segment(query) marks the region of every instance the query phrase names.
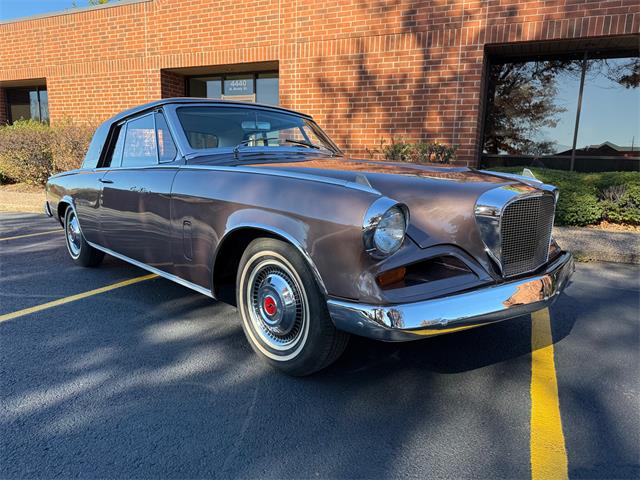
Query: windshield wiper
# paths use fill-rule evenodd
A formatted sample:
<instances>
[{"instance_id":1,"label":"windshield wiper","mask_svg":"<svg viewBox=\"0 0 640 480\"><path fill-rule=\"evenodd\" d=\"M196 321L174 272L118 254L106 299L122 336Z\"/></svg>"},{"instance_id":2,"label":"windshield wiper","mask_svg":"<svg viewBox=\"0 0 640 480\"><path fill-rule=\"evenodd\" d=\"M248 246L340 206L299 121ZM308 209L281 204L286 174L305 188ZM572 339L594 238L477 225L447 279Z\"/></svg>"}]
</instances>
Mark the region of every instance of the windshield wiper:
<instances>
[{"instance_id":1,"label":"windshield wiper","mask_svg":"<svg viewBox=\"0 0 640 480\"><path fill-rule=\"evenodd\" d=\"M323 146L304 141L300 141L292 139L285 139L284 142L302 146L318 150L324 150L330 153L331 156L333 156L334 152L327 148ZM252 142L256 141L256 139L247 139L240 142L234 146L233 151L237 159L238 154L240 150L240 147L245 146ZM260 141L260 139L257 140Z\"/></svg>"},{"instance_id":2,"label":"windshield wiper","mask_svg":"<svg viewBox=\"0 0 640 480\"><path fill-rule=\"evenodd\" d=\"M290 139L285 139L285 143L290 143L316 149L321 149L324 147L309 142Z\"/></svg>"},{"instance_id":3,"label":"windshield wiper","mask_svg":"<svg viewBox=\"0 0 640 480\"><path fill-rule=\"evenodd\" d=\"M334 156L336 154L332 150L324 146L311 143L310 142L293 140L294 139L285 139L285 142L292 143L298 145L304 146L306 147L329 152L330 156Z\"/></svg>"},{"instance_id":4,"label":"windshield wiper","mask_svg":"<svg viewBox=\"0 0 640 480\"><path fill-rule=\"evenodd\" d=\"M238 153L241 146L245 146L254 141L254 139L246 139L234 146L233 150L234 154L237 154Z\"/></svg>"}]
</instances>

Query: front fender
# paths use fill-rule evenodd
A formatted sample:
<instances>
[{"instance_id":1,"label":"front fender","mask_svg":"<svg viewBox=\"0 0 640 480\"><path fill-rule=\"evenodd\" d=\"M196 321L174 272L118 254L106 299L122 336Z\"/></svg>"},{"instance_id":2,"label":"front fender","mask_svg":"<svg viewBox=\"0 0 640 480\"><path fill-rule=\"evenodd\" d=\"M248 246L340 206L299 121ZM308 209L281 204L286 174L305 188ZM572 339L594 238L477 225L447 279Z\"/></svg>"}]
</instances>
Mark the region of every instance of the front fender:
<instances>
[{"instance_id":1,"label":"front fender","mask_svg":"<svg viewBox=\"0 0 640 480\"><path fill-rule=\"evenodd\" d=\"M213 260L215 265L219 254L227 240L240 230L247 229L260 230L281 238L295 247L305 259L313 272L317 282L324 294L328 293L324 282L309 252L308 243L309 226L301 220L284 215L280 213L258 208L248 208L234 212L228 217L224 233L218 244Z\"/></svg>"}]
</instances>

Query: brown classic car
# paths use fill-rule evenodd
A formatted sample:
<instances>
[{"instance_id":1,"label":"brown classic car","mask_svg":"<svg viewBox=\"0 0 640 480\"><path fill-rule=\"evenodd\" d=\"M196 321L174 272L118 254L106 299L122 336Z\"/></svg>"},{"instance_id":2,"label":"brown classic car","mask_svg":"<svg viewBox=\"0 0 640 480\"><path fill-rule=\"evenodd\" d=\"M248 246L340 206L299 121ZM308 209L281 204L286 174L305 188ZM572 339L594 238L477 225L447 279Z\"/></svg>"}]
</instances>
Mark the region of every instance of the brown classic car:
<instances>
[{"instance_id":1,"label":"brown classic car","mask_svg":"<svg viewBox=\"0 0 640 480\"><path fill-rule=\"evenodd\" d=\"M221 101L181 98L161 100L123 112L102 124L96 132L81 168L49 178L45 211L63 223L69 255L77 265L96 267L107 253L238 308L246 337L257 354L273 365L293 375L310 374L332 363L344 351L350 333L386 341L412 340L460 330L520 316L548 306L565 287L574 269L572 255L561 250L551 237L557 190L534 179L457 167L446 168L348 159L308 115L274 107Z\"/></svg>"}]
</instances>

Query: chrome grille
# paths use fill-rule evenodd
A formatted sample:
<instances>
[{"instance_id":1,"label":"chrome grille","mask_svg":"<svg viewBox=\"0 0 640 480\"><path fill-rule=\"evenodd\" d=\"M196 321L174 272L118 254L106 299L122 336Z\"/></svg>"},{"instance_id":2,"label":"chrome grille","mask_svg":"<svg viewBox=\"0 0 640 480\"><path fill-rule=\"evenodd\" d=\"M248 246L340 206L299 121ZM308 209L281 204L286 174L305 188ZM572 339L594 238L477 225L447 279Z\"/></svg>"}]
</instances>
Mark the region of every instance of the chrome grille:
<instances>
[{"instance_id":1,"label":"chrome grille","mask_svg":"<svg viewBox=\"0 0 640 480\"><path fill-rule=\"evenodd\" d=\"M543 194L514 200L505 207L502 214L500 231L501 235L501 260L503 276L508 277L535 270L547 261L552 229L555 206L554 196L550 194Z\"/></svg>"}]
</instances>

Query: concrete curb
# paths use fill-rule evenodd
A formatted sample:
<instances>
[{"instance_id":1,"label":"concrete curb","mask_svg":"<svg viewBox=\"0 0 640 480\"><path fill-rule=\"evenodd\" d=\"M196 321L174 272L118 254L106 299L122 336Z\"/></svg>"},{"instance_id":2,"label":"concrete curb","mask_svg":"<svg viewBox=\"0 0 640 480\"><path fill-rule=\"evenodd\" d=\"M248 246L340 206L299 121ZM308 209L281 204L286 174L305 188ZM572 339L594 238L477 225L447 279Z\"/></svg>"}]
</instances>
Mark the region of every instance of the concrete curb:
<instances>
[{"instance_id":1,"label":"concrete curb","mask_svg":"<svg viewBox=\"0 0 640 480\"><path fill-rule=\"evenodd\" d=\"M553 234L560 247L573 253L576 260L586 262L597 261L621 263L640 264L640 233L630 232L617 232L575 227L555 227Z\"/></svg>"}]
</instances>

